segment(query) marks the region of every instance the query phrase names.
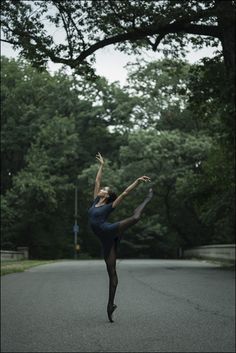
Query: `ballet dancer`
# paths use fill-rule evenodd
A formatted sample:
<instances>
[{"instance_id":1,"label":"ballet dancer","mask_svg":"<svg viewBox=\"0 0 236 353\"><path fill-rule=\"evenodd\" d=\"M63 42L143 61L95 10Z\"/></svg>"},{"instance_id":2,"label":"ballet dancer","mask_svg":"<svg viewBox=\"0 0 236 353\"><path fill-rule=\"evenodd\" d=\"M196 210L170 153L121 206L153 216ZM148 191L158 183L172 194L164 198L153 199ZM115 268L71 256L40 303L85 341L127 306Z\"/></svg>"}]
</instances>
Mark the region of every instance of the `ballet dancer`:
<instances>
[{"instance_id":1,"label":"ballet dancer","mask_svg":"<svg viewBox=\"0 0 236 353\"><path fill-rule=\"evenodd\" d=\"M112 314L117 307L114 303L114 298L118 283L118 279L116 269L117 247L122 235L125 230L138 222L146 205L151 199L153 195L152 189L150 187L148 194L142 203L134 210L133 215L123 220L113 223L106 222L109 215L122 201L128 194L142 182L149 182L152 180L147 176L142 176L138 178L130 185L117 197L110 187L106 186L100 188L103 170L105 162L102 156L98 151L96 158L100 164L95 181L94 196L94 200L88 211L90 225L94 233L99 239L101 243L104 258L109 278L109 295L107 307L107 314L110 322L113 322Z\"/></svg>"}]
</instances>

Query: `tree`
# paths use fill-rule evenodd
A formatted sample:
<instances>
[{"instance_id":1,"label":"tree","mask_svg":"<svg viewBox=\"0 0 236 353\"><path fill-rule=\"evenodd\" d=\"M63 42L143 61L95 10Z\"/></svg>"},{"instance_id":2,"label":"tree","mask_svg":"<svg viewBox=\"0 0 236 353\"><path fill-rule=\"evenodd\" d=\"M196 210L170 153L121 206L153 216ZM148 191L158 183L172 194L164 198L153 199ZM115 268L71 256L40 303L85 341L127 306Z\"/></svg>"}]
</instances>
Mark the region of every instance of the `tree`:
<instances>
[{"instance_id":1,"label":"tree","mask_svg":"<svg viewBox=\"0 0 236 353\"><path fill-rule=\"evenodd\" d=\"M1 187L1 193L5 193L12 185L12 178L22 169L26 166L25 158L32 144L34 144L42 125L47 125L54 115L65 117L74 116L80 104L76 95L71 89L71 85L70 81L63 73L52 76L46 71L40 73L25 62L21 60L16 61L1 57L2 64L1 77L1 111L2 115L1 124L1 159L2 163L1 176L2 180Z\"/></svg>"},{"instance_id":2,"label":"tree","mask_svg":"<svg viewBox=\"0 0 236 353\"><path fill-rule=\"evenodd\" d=\"M53 256L57 257L70 256L69 247L72 230L74 206L74 188L77 181L77 175L92 162L97 151L111 151L110 155L113 159L117 159L119 145L126 142L126 134L122 135L117 131L111 132L110 128L122 120L125 125L124 117L129 120L129 109L124 94L120 97L119 87L110 89L105 80L95 82L102 97L95 107L93 98L96 93L94 87L92 98L88 88L84 89L87 85L86 80L69 77L61 71L51 76L47 71L39 72L29 64L21 60L12 60L2 57L2 78L1 103L2 113L1 126L2 180L1 189L2 243L5 248L14 248L18 245L30 246L32 257ZM126 115L111 114L110 104L120 112L126 108ZM84 209L84 205L79 202L79 209L80 215ZM103 91L108 95L103 106ZM80 220L80 225L86 222L86 217Z\"/></svg>"},{"instance_id":3,"label":"tree","mask_svg":"<svg viewBox=\"0 0 236 353\"><path fill-rule=\"evenodd\" d=\"M31 145L35 140L42 124L47 125L54 115L75 119L76 129L80 137L77 142L77 147L80 152L76 161L78 165L88 165L91 160L91 154L95 155L98 147L102 151L108 148L113 151L114 157L118 155L118 144L125 143L126 136L120 133L132 127L130 119L135 102L130 96L114 84L109 85L105 79L99 79L94 83L87 82L83 77L70 77L62 70L51 76L47 71L39 72L25 61L21 60L10 60L5 57L1 57L2 64L1 77L1 159L2 163L1 176L1 192L5 193L12 185L12 179L25 165L25 157ZM111 133L111 129L116 130Z\"/></svg>"},{"instance_id":4,"label":"tree","mask_svg":"<svg viewBox=\"0 0 236 353\"><path fill-rule=\"evenodd\" d=\"M136 105L134 111L134 119L136 126L143 128L152 127L159 131L164 130L179 129L182 131L192 131L197 130L196 119L192 119L191 115L187 108L189 88L189 73L191 66L182 60L174 60L166 58L165 59L154 61L147 63L144 61L138 61L133 64L129 64L128 85L126 88L130 95L136 97Z\"/></svg>"},{"instance_id":5,"label":"tree","mask_svg":"<svg viewBox=\"0 0 236 353\"><path fill-rule=\"evenodd\" d=\"M73 256L74 188L78 181L78 222L80 226L79 240L82 250L94 256L99 256L99 243L88 228L87 219L87 210L92 200L94 181L97 170L94 158L97 151L101 151L107 161L103 183L114 187L115 191L120 192L140 174L147 174L152 177L155 196L152 203L147 206L144 219L128 231L121 245L122 256L176 257L176 248L221 242L228 243L234 239L233 219L234 183L232 148L232 133L224 117L227 99L224 90L224 70L222 58L218 57L193 65L177 60L166 59L145 65L135 65L130 73L130 85L122 90L117 83L110 85L103 78L92 82L76 75L69 77L62 70L52 76L46 72L38 72L25 62L3 58L4 68L2 72L2 104L4 113L2 121L2 137L4 189L1 196L2 236L4 247L13 249L18 245L30 246L32 257L60 258ZM142 200L147 190L147 185L142 185L113 213L114 221L126 218ZM149 118L143 123L143 116ZM22 161L16 166L16 160Z\"/></svg>"},{"instance_id":6,"label":"tree","mask_svg":"<svg viewBox=\"0 0 236 353\"><path fill-rule=\"evenodd\" d=\"M135 95L139 97L138 107L136 111L136 121L146 128L151 126L158 131L176 131L188 133L197 139L205 136L213 141L206 161L198 163L198 173L191 173L184 167L183 177L176 179L176 191L172 196L171 205L172 207L178 199L179 207L170 208L169 216L173 218L173 213L178 214L179 220L175 219L175 225L181 231L181 213L192 210L188 218L193 224L198 219L195 229L201 224L205 228L204 239L208 239L209 243L214 242L234 242L234 203L235 199L234 148L234 133L232 120L225 119L225 113L228 108L228 100L224 77L225 77L222 56L212 58L204 58L200 63L192 65L179 61L166 59L149 63L138 63L131 66L128 89ZM186 200L184 209L180 207L182 199ZM165 205L169 204L168 199L165 199ZM140 116L146 117L140 121ZM194 155L194 150L190 149Z\"/></svg>"},{"instance_id":7,"label":"tree","mask_svg":"<svg viewBox=\"0 0 236 353\"><path fill-rule=\"evenodd\" d=\"M34 257L50 257L49 253L54 254L56 257L63 253L63 245L67 246L66 241L68 216L66 204L68 197L64 197L74 189L74 185L72 165L77 153L76 145L78 137L75 131L75 125L74 120L55 116L45 125L42 124L35 140L31 145L25 157L25 167L20 170L17 174L13 176L12 187L7 191L3 197L2 222L2 239L4 244L9 237L9 234L12 234L11 240L18 246L23 244L30 247L30 255ZM58 217L63 212L63 221ZM14 209L14 213L9 211Z\"/></svg>"},{"instance_id":8,"label":"tree","mask_svg":"<svg viewBox=\"0 0 236 353\"><path fill-rule=\"evenodd\" d=\"M81 66L80 72L87 72L93 60L92 55L95 51L108 45L115 44L121 50L136 52L141 48L150 48L155 51L162 42L165 51L176 52L176 48L182 48L189 40L195 47L201 47L204 42L209 45L215 45L217 41L221 41L228 77L234 78L235 68L235 3L229 0L189 1L154 1L106 0L101 2L94 0L73 1L59 0L26 2L21 0L13 1L5 0L2 4L2 29L5 36L4 41L13 44L14 48L18 48L24 56L37 65L42 66L50 59L56 63L61 63L77 69ZM47 24L56 28L63 28L64 40L57 44L52 34L47 32Z\"/></svg>"}]
</instances>

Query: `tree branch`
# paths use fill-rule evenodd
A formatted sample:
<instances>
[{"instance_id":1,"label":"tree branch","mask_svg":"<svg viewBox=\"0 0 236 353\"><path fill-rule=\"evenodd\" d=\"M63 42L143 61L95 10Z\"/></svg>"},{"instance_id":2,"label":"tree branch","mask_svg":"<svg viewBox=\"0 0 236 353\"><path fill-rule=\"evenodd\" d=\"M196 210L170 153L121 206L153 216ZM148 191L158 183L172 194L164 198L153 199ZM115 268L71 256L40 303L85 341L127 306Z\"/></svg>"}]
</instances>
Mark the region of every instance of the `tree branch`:
<instances>
[{"instance_id":1,"label":"tree branch","mask_svg":"<svg viewBox=\"0 0 236 353\"><path fill-rule=\"evenodd\" d=\"M81 32L78 28L74 21L74 20L71 15L72 14L68 13L68 16L71 22L76 30L78 35L80 38L82 42L83 49L85 50L86 46L84 40L84 39Z\"/></svg>"},{"instance_id":2,"label":"tree branch","mask_svg":"<svg viewBox=\"0 0 236 353\"><path fill-rule=\"evenodd\" d=\"M165 26L161 26L145 28L141 29L141 28L125 33L108 38L102 40L92 45L88 49L84 51L79 55L75 61L75 64L79 64L87 57L96 51L108 45L114 44L128 40L131 41L135 41L139 39L143 39L147 37L152 35L159 34L158 38L153 46L156 49L161 40L166 34L173 33L177 33L182 32L190 34L197 34L215 37L220 38L220 33L217 26L198 25L173 23Z\"/></svg>"},{"instance_id":3,"label":"tree branch","mask_svg":"<svg viewBox=\"0 0 236 353\"><path fill-rule=\"evenodd\" d=\"M99 49L109 45L127 41L134 42L141 39L148 41L154 51L165 36L166 35L172 33L181 33L203 35L221 38L221 33L218 26L212 25L193 24L190 22L199 20L206 17L215 16L215 9L210 9L179 18L175 22L164 24L156 24L144 27L133 28L123 33L101 40L91 45L88 49L84 49L84 41L83 44L83 49L75 59L61 57L56 53L54 49L46 45L41 38L36 36L25 30L18 27L12 29L8 28L11 33L17 37L17 41L13 40L4 41L14 45L25 46L21 42L21 38L27 41L27 46L33 50L38 50L50 58L54 62L69 65L72 69L83 63L85 59ZM154 43L147 37L158 35ZM67 32L67 36L69 36L69 32ZM34 40L36 44L32 43ZM72 51L73 48L69 47ZM78 33L78 28L76 27L77 31Z\"/></svg>"},{"instance_id":4,"label":"tree branch","mask_svg":"<svg viewBox=\"0 0 236 353\"><path fill-rule=\"evenodd\" d=\"M110 7L114 14L118 19L120 19L119 15L115 10L113 6L113 5L116 6L115 3L110 0L108 0ZM125 30L127 29L123 26L122 26L120 22L114 18L113 19L113 20L117 27L122 29Z\"/></svg>"},{"instance_id":5,"label":"tree branch","mask_svg":"<svg viewBox=\"0 0 236 353\"><path fill-rule=\"evenodd\" d=\"M1 42L5 42L13 45L18 44L15 42L10 40L6 40L1 38L0 39Z\"/></svg>"},{"instance_id":6,"label":"tree branch","mask_svg":"<svg viewBox=\"0 0 236 353\"><path fill-rule=\"evenodd\" d=\"M164 37L165 37L166 33L162 33L164 34L160 35L157 37L155 42L152 47L153 51L156 51L159 44Z\"/></svg>"},{"instance_id":7,"label":"tree branch","mask_svg":"<svg viewBox=\"0 0 236 353\"><path fill-rule=\"evenodd\" d=\"M71 37L69 31L69 24L68 22L68 26L64 17L63 8L60 4L60 2L57 3L59 4L54 3L55 6L58 10L60 14L61 18L63 22L64 27L66 32L67 39L69 48L70 58L71 59L73 60L73 49L71 41Z\"/></svg>"},{"instance_id":8,"label":"tree branch","mask_svg":"<svg viewBox=\"0 0 236 353\"><path fill-rule=\"evenodd\" d=\"M71 59L66 59L56 56L54 52L46 47L39 38L36 37L31 35L27 32L21 31L16 29L16 30L12 31L19 36L22 36L25 40L27 37L28 43L28 45L32 48L36 50L38 49L42 51L45 54L55 63L60 63L65 64L71 66L73 62ZM35 44L30 43L30 39L34 40L37 43ZM15 45L19 45L19 43L15 42Z\"/></svg>"}]
</instances>

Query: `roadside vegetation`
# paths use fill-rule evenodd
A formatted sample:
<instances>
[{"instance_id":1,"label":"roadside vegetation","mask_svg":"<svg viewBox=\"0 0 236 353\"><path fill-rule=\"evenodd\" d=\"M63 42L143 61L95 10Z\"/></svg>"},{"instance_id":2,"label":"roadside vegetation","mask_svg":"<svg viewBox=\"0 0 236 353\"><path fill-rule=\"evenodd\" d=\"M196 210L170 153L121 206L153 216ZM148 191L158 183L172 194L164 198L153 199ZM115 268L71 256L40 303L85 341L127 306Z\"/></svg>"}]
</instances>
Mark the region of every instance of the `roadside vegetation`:
<instances>
[{"instance_id":1,"label":"roadside vegetation","mask_svg":"<svg viewBox=\"0 0 236 353\"><path fill-rule=\"evenodd\" d=\"M1 261L1 276L13 273L19 272L23 272L27 269L37 266L52 263L58 260L46 260L48 261L42 260L26 260L18 261L20 260L16 261Z\"/></svg>"}]
</instances>

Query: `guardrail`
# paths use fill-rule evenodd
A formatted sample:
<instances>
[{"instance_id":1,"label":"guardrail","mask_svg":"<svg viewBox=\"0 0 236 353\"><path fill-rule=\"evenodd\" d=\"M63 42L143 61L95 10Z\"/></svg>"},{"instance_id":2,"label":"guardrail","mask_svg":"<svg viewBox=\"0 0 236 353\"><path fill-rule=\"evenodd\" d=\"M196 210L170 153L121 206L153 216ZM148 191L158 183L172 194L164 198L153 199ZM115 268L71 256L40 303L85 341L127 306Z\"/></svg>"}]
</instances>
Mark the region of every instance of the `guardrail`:
<instances>
[{"instance_id":1,"label":"guardrail","mask_svg":"<svg viewBox=\"0 0 236 353\"><path fill-rule=\"evenodd\" d=\"M218 244L216 245L208 245L196 247L189 249L184 250L183 253L183 257L186 258L192 258L192 257L204 259L209 259L221 261L235 262L235 244Z\"/></svg>"},{"instance_id":2,"label":"guardrail","mask_svg":"<svg viewBox=\"0 0 236 353\"><path fill-rule=\"evenodd\" d=\"M4 260L24 260L29 258L29 256L28 247L19 247L18 246L17 251L6 250L2 250L0 251L1 261Z\"/></svg>"}]
</instances>

